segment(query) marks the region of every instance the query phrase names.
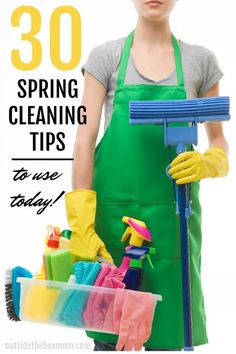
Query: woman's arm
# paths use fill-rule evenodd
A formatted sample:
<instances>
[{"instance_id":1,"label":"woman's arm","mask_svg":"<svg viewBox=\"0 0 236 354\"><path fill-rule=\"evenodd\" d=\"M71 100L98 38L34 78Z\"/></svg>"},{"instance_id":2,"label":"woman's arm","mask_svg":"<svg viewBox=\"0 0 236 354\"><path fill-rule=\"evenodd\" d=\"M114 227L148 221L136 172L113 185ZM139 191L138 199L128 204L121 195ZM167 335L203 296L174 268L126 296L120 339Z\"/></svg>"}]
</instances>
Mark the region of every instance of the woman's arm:
<instances>
[{"instance_id":1,"label":"woman's arm","mask_svg":"<svg viewBox=\"0 0 236 354\"><path fill-rule=\"evenodd\" d=\"M87 125L79 126L77 132L73 155L74 159L72 170L72 187L74 190L81 189L91 189L92 187L93 170L94 154L101 117L102 109L106 93L106 88L88 72L85 72L84 81L84 89L82 103L87 109Z\"/></svg>"},{"instance_id":2,"label":"woman's arm","mask_svg":"<svg viewBox=\"0 0 236 354\"><path fill-rule=\"evenodd\" d=\"M229 147L224 135L222 122L212 122L210 123L205 123L205 127L208 138L209 143L209 147L213 147L216 146L222 148L228 156ZM208 97L219 96L219 82L216 84L210 89L205 93L203 97Z\"/></svg>"},{"instance_id":3,"label":"woman's arm","mask_svg":"<svg viewBox=\"0 0 236 354\"><path fill-rule=\"evenodd\" d=\"M228 152L228 144L224 136L223 127L222 122L213 122L209 123L205 123L205 126L209 142L209 148L203 155L196 150L183 153L177 156L175 160L171 163L169 173L176 182L178 184L183 184L201 180L202 179L212 177L223 177L227 175L229 168L227 156ZM203 97L208 97L219 96L219 83L216 83L211 89L207 91Z\"/></svg>"}]
</instances>

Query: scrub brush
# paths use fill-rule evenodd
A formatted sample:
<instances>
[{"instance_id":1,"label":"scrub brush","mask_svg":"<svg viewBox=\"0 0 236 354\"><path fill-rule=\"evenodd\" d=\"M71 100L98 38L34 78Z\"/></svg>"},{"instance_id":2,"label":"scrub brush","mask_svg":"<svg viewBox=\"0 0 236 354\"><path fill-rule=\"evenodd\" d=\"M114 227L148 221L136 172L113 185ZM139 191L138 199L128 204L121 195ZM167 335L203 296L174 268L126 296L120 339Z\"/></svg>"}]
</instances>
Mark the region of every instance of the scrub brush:
<instances>
[{"instance_id":1,"label":"scrub brush","mask_svg":"<svg viewBox=\"0 0 236 354\"><path fill-rule=\"evenodd\" d=\"M5 275L5 297L7 314L10 320L13 321L20 321L19 315L20 309L20 283L17 283L17 277L31 278L33 277L32 273L26 269L21 267L14 267L16 268L11 268L6 270Z\"/></svg>"}]
</instances>

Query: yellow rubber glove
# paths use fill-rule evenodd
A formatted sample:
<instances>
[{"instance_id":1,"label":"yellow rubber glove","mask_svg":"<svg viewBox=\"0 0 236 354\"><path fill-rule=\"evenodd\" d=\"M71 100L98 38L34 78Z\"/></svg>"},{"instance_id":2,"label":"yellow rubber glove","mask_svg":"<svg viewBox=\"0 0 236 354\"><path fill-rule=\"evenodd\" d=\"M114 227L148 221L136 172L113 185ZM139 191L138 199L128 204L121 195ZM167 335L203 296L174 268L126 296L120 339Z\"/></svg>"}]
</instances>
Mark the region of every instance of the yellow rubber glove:
<instances>
[{"instance_id":1,"label":"yellow rubber glove","mask_svg":"<svg viewBox=\"0 0 236 354\"><path fill-rule=\"evenodd\" d=\"M68 222L70 227L72 231L70 242L70 248L73 258L74 262L78 261L82 259L92 261L94 261L98 255L99 256L106 259L108 262L113 263L111 255L107 251L103 242L96 233L94 228L95 226L96 202L96 192L89 190L78 190L70 192L65 195L66 210Z\"/></svg>"},{"instance_id":2,"label":"yellow rubber glove","mask_svg":"<svg viewBox=\"0 0 236 354\"><path fill-rule=\"evenodd\" d=\"M183 184L201 180L202 179L212 177L223 177L227 175L229 168L228 159L225 152L221 148L217 147L212 147L202 154L197 151L193 151L182 153L176 157L176 159L171 163L169 173L173 179L175 179L177 184Z\"/></svg>"}]
</instances>

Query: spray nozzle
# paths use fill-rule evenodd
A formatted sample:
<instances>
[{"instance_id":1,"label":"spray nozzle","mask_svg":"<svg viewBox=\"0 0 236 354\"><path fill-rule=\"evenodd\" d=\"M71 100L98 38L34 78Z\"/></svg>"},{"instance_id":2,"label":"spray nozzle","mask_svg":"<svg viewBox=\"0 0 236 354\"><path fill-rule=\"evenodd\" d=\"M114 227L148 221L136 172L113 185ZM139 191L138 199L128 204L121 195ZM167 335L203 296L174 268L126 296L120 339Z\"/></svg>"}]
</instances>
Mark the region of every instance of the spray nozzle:
<instances>
[{"instance_id":1,"label":"spray nozzle","mask_svg":"<svg viewBox=\"0 0 236 354\"><path fill-rule=\"evenodd\" d=\"M149 242L152 240L151 234L145 223L139 220L125 216L122 219L123 222L129 225L126 230L121 239L121 242L125 242L130 236L129 244L133 246L141 247L143 243L145 240Z\"/></svg>"},{"instance_id":2,"label":"spray nozzle","mask_svg":"<svg viewBox=\"0 0 236 354\"><path fill-rule=\"evenodd\" d=\"M123 256L127 256L131 258L130 267L138 268L142 268L142 262L146 257L149 264L152 269L154 268L151 258L151 255L156 253L156 249L151 247L138 247L134 246L124 252Z\"/></svg>"},{"instance_id":3,"label":"spray nozzle","mask_svg":"<svg viewBox=\"0 0 236 354\"><path fill-rule=\"evenodd\" d=\"M48 225L47 228L47 236L45 242L46 243L48 247L57 248L58 248L59 244L59 240L61 236L61 233L59 227L55 227L51 225Z\"/></svg>"}]
</instances>

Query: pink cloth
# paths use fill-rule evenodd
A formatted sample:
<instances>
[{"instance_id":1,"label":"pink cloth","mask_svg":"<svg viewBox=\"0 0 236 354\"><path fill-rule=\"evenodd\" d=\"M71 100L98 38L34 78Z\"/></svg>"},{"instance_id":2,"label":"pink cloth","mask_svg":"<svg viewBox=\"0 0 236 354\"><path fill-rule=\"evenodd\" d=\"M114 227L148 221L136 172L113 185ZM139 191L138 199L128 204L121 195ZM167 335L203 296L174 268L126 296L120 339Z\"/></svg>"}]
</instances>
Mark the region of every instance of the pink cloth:
<instances>
[{"instance_id":1,"label":"pink cloth","mask_svg":"<svg viewBox=\"0 0 236 354\"><path fill-rule=\"evenodd\" d=\"M99 292L93 291L90 296L83 314L84 321L87 328L96 329L103 329L104 325L105 325L108 332L113 330L109 329L113 322L110 318L113 309L111 305L113 302L114 294L107 294ZM94 284L94 286L106 287L115 289L118 288L123 288L126 286L123 282L123 275L115 265L111 266L107 264L102 264L102 269L99 274Z\"/></svg>"},{"instance_id":2,"label":"pink cloth","mask_svg":"<svg viewBox=\"0 0 236 354\"><path fill-rule=\"evenodd\" d=\"M96 279L95 284L94 282L94 286L101 286L101 285L103 282L105 278L109 273L111 269L111 266L109 264L103 263L101 264L102 268Z\"/></svg>"},{"instance_id":3,"label":"pink cloth","mask_svg":"<svg viewBox=\"0 0 236 354\"><path fill-rule=\"evenodd\" d=\"M122 282L123 280L124 275L123 277L123 275L116 266L112 265L114 266L111 266L110 271L104 278L103 282L102 282L101 286L106 287L107 287L107 278L109 279L113 278L111 279L116 279L117 281Z\"/></svg>"},{"instance_id":4,"label":"pink cloth","mask_svg":"<svg viewBox=\"0 0 236 354\"><path fill-rule=\"evenodd\" d=\"M113 314L114 310L114 302L116 294L102 293L98 294L94 302L94 327L104 330L102 331L113 332L114 330ZM115 289L124 289L125 285L120 279L112 277L111 278L110 273L105 279L103 285L103 287Z\"/></svg>"},{"instance_id":5,"label":"pink cloth","mask_svg":"<svg viewBox=\"0 0 236 354\"><path fill-rule=\"evenodd\" d=\"M89 297L86 307L86 308L84 311L83 316L85 323L86 327L91 327L93 322L92 320L93 316L93 304L97 295L97 292L92 292ZM102 268L95 281L94 286L101 286L106 276L110 271L111 270L111 266L105 263L103 263L101 264Z\"/></svg>"}]
</instances>

